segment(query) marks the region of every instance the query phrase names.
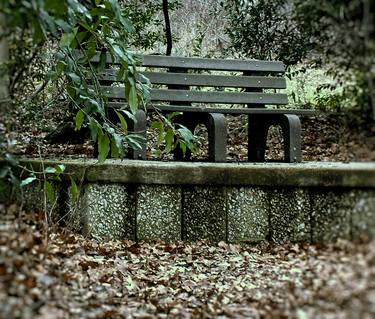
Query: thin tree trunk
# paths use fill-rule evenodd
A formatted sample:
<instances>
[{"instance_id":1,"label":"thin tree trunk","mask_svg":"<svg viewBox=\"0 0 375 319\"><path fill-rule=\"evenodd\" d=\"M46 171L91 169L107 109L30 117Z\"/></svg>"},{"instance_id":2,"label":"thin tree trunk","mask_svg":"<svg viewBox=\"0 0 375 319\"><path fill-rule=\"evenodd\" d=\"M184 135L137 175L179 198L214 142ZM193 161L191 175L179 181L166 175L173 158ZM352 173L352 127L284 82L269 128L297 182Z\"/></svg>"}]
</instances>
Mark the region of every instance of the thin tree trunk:
<instances>
[{"instance_id":1,"label":"thin tree trunk","mask_svg":"<svg viewBox=\"0 0 375 319\"><path fill-rule=\"evenodd\" d=\"M373 53L374 48L370 46L374 45L373 40L370 40L372 34L374 34L374 6L370 0L364 0L363 13L363 24L365 35L365 46L368 56L365 57L369 63L368 64L367 80L368 88L368 94L370 106L371 117L375 122L375 90L374 86L375 78L375 70L373 64L372 65L373 60L373 56L370 55Z\"/></svg>"},{"instance_id":2,"label":"thin tree trunk","mask_svg":"<svg viewBox=\"0 0 375 319\"><path fill-rule=\"evenodd\" d=\"M166 55L169 56L171 55L172 47L172 38L171 31L169 14L168 5L168 0L163 0L163 11L165 23L165 28L167 44Z\"/></svg>"},{"instance_id":3,"label":"thin tree trunk","mask_svg":"<svg viewBox=\"0 0 375 319\"><path fill-rule=\"evenodd\" d=\"M7 38L4 36L6 28L5 22L6 20L4 15L0 13L0 107L4 107L7 103L9 98L9 94L8 90L9 80L8 74L6 66L6 62L8 61L9 55L9 48Z\"/></svg>"}]
</instances>

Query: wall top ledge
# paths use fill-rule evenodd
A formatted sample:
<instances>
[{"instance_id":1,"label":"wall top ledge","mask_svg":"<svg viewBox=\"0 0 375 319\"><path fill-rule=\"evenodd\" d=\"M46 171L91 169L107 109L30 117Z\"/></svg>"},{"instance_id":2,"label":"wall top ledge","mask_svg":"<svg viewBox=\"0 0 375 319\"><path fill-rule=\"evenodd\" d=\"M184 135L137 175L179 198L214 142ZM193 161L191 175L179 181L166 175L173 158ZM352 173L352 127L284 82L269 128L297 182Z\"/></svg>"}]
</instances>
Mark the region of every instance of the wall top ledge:
<instances>
[{"instance_id":1,"label":"wall top ledge","mask_svg":"<svg viewBox=\"0 0 375 319\"><path fill-rule=\"evenodd\" d=\"M64 164L67 172L80 177L84 176L85 180L89 182L100 182L148 184L185 185L217 185L240 186L264 186L339 187L375 188L375 162L353 163L329 162L276 163L252 163L244 162L222 163L194 162L175 162L128 160L108 160L100 164L94 159L43 159L43 166L53 166L57 164ZM23 158L20 165L32 166L35 170L40 169L42 163L40 159L32 158Z\"/></svg>"}]
</instances>

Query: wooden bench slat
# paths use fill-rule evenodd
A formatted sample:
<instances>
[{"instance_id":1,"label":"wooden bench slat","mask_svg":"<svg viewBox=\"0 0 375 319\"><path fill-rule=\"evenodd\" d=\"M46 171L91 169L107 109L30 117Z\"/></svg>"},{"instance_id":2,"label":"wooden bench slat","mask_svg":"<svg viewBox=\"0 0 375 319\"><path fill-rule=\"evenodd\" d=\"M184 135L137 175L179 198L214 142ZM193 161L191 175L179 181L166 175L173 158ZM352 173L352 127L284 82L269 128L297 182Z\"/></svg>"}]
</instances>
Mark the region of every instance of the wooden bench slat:
<instances>
[{"instance_id":1,"label":"wooden bench slat","mask_svg":"<svg viewBox=\"0 0 375 319\"><path fill-rule=\"evenodd\" d=\"M185 57L163 56L155 55L137 55L142 62L142 66L148 67L167 68L179 68L186 69L207 70L230 71L253 72L260 72L281 73L285 73L285 67L283 63L279 61L246 60L224 59L213 59L207 58ZM118 61L112 61L111 55L107 54L107 64L119 65ZM100 54L99 52L90 60L93 62L99 62Z\"/></svg>"},{"instance_id":2,"label":"wooden bench slat","mask_svg":"<svg viewBox=\"0 0 375 319\"><path fill-rule=\"evenodd\" d=\"M286 89L286 81L284 78L276 77L254 76L232 76L214 75L192 74L169 73L153 72L142 72L140 73L149 79L152 84L162 84L166 85L170 84L194 86L221 87L246 88ZM105 70L104 74L100 75L100 79L107 81L117 82L115 77L117 70Z\"/></svg>"},{"instance_id":3,"label":"wooden bench slat","mask_svg":"<svg viewBox=\"0 0 375 319\"><path fill-rule=\"evenodd\" d=\"M288 104L287 94L272 93L234 92L205 92L199 91L177 90L167 90L151 89L151 100L154 101L198 103L236 104L253 104L262 105L266 104L271 105L284 105ZM108 98L115 99L125 99L124 88L122 87L102 87L104 93Z\"/></svg>"},{"instance_id":4,"label":"wooden bench slat","mask_svg":"<svg viewBox=\"0 0 375 319\"><path fill-rule=\"evenodd\" d=\"M285 68L283 63L278 61L263 61L224 59L194 58L163 56L142 55L141 58L143 66L165 68L178 68L189 69L212 70L231 71L254 72L277 72L275 73L285 72Z\"/></svg>"},{"instance_id":5,"label":"wooden bench slat","mask_svg":"<svg viewBox=\"0 0 375 319\"><path fill-rule=\"evenodd\" d=\"M185 112L212 113L235 114L287 114L310 115L314 115L317 113L315 111L299 109L281 109L259 108L225 108L209 107L189 106L154 104L150 104L147 108L147 110L157 110L169 112ZM125 106L126 108L126 104L118 102L110 102L109 106L116 109L120 109Z\"/></svg>"}]
</instances>

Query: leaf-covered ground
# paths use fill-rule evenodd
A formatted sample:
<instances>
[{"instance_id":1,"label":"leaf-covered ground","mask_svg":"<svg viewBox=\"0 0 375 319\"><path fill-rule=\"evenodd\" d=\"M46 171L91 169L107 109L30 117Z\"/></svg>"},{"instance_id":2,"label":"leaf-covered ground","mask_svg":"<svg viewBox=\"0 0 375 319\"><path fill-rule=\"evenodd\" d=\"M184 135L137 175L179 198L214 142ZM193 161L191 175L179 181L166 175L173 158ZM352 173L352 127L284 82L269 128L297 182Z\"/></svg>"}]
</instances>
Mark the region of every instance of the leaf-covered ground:
<instances>
[{"instance_id":1,"label":"leaf-covered ground","mask_svg":"<svg viewBox=\"0 0 375 319\"><path fill-rule=\"evenodd\" d=\"M352 244L345 242L327 246L297 245L255 247L231 245L223 243L213 246L206 243L173 243L153 242L141 243L110 241L100 244L95 239L85 239L60 228L49 226L48 242L43 224L44 218L43 214L30 213L17 216L18 208L13 205L0 214L0 318L225 318L375 318L375 243Z\"/></svg>"},{"instance_id":2,"label":"leaf-covered ground","mask_svg":"<svg viewBox=\"0 0 375 319\"><path fill-rule=\"evenodd\" d=\"M337 115L305 116L301 118L302 126L302 153L304 161L342 161L346 162L363 161L375 161L375 122L368 122L354 121L354 115ZM64 107L58 108L54 107L48 112L43 113L43 117L37 112L33 113L16 111L0 118L6 125L0 124L0 136L4 135L5 140L16 143L8 150L17 155L28 156L58 157L93 157L93 146L87 142L83 144L48 144L44 139L48 132L53 131L64 119ZM247 141L246 116L232 117L228 116L228 138L227 161L246 161L247 155ZM282 141L279 131L274 128L269 132L267 158L271 160L279 160L283 158ZM207 131L200 126L195 132L199 139L200 149L199 153L195 156L194 160L204 160L208 158ZM162 159L155 155L157 146L151 142L156 140L157 131L150 130L148 135L149 145L147 155L148 159ZM171 155L161 158L171 160ZM31 114L35 117L30 118Z\"/></svg>"}]
</instances>

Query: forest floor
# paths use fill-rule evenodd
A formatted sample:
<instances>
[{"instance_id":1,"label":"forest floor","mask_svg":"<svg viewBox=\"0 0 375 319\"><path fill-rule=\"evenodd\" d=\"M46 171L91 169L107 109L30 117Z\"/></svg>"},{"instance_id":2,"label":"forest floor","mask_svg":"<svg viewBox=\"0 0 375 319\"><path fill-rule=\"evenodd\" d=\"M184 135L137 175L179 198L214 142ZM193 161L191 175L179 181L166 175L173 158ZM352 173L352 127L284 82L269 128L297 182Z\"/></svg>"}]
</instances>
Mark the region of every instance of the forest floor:
<instances>
[{"instance_id":1,"label":"forest floor","mask_svg":"<svg viewBox=\"0 0 375 319\"><path fill-rule=\"evenodd\" d=\"M310 318L375 318L375 242L354 244L342 241L335 244L323 246L295 244L291 245L254 247L226 244L210 245L204 242L190 243L181 243L110 241L99 243L55 226L45 227L43 213L18 213L19 207L12 205L0 212L0 318L38 318L42 319L77 318Z\"/></svg>"},{"instance_id":2,"label":"forest floor","mask_svg":"<svg viewBox=\"0 0 375 319\"><path fill-rule=\"evenodd\" d=\"M204 242L182 243L111 241L99 243L94 239L88 239L51 224L46 227L44 214L33 212L20 212L16 204L7 207L0 205L0 319L19 318L256 318L375 318L375 242L352 243L341 241L335 244L322 246L295 244L291 245L258 247L230 245L223 243L212 245ZM375 161L375 124L350 124L348 117L336 116L302 117L303 141L302 150L304 161ZM19 155L53 157L93 157L93 147L90 143L78 144L50 145L43 141L51 126L47 116L45 121L21 120L17 114L10 116L0 129L9 142L11 151ZM246 124L244 118L238 117L229 120L228 161L246 161ZM282 157L281 139L277 128L269 133L267 157L271 160ZM206 132L201 127L196 131L203 149L195 156L195 160L205 160L207 149ZM148 158L154 159L154 150L149 147Z\"/></svg>"}]
</instances>

